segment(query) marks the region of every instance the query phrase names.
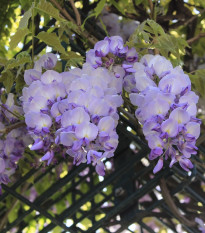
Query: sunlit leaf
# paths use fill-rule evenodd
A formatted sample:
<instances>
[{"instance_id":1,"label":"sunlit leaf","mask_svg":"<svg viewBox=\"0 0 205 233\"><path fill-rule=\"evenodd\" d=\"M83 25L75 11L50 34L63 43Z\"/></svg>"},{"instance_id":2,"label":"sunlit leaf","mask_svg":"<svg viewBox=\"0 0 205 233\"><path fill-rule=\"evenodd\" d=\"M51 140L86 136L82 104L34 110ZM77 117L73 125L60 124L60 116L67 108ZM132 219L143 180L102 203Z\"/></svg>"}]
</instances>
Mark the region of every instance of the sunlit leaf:
<instances>
[{"instance_id":1,"label":"sunlit leaf","mask_svg":"<svg viewBox=\"0 0 205 233\"><path fill-rule=\"evenodd\" d=\"M19 24L19 28L27 28L29 19L31 18L33 9L34 7L34 5L32 5L30 9L24 13L24 15L21 19Z\"/></svg>"},{"instance_id":2,"label":"sunlit leaf","mask_svg":"<svg viewBox=\"0 0 205 233\"><path fill-rule=\"evenodd\" d=\"M24 64L29 63L31 62L31 58L29 54L27 53L29 52L23 52L19 54L18 54L16 58L17 59L12 59L8 61L6 68L7 69L11 69L15 67L17 67Z\"/></svg>"},{"instance_id":3,"label":"sunlit leaf","mask_svg":"<svg viewBox=\"0 0 205 233\"><path fill-rule=\"evenodd\" d=\"M100 0L95 9L94 8L95 13L95 17L99 17L98 16L102 11L105 6L106 2L106 0Z\"/></svg>"},{"instance_id":4,"label":"sunlit leaf","mask_svg":"<svg viewBox=\"0 0 205 233\"><path fill-rule=\"evenodd\" d=\"M61 53L65 53L65 50L63 46L62 46L58 37L56 34L56 33L40 32L36 37L40 40L42 41L53 48L55 50Z\"/></svg>"},{"instance_id":5,"label":"sunlit leaf","mask_svg":"<svg viewBox=\"0 0 205 233\"><path fill-rule=\"evenodd\" d=\"M61 59L66 60L67 60L66 68L67 67L74 66L74 67L78 66L78 64L82 63L84 60L85 59L81 56L72 51L68 52L66 53L68 54L63 54L61 55Z\"/></svg>"},{"instance_id":6,"label":"sunlit leaf","mask_svg":"<svg viewBox=\"0 0 205 233\"><path fill-rule=\"evenodd\" d=\"M193 85L194 89L194 90L198 92L202 98L205 98L205 69L201 69L194 72L196 73L193 74L189 74L189 76Z\"/></svg>"},{"instance_id":7,"label":"sunlit leaf","mask_svg":"<svg viewBox=\"0 0 205 233\"><path fill-rule=\"evenodd\" d=\"M35 8L36 9L41 13L44 13L56 19L57 20L61 21L65 21L65 19L61 17L60 18L59 12L60 11L51 4L51 3L44 0L41 0Z\"/></svg>"},{"instance_id":8,"label":"sunlit leaf","mask_svg":"<svg viewBox=\"0 0 205 233\"><path fill-rule=\"evenodd\" d=\"M15 34L11 37L10 45L10 49L14 49L23 38L30 33L30 30L27 28L19 28Z\"/></svg>"}]
</instances>

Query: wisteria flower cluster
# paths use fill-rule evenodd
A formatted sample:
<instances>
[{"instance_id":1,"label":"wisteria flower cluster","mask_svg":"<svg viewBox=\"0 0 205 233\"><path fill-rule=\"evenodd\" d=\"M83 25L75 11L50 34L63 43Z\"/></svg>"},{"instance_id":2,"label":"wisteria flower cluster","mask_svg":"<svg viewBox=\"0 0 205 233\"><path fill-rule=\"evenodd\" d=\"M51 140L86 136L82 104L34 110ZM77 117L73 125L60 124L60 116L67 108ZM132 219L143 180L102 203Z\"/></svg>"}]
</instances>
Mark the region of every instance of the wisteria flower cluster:
<instances>
[{"instance_id":1,"label":"wisteria flower cluster","mask_svg":"<svg viewBox=\"0 0 205 233\"><path fill-rule=\"evenodd\" d=\"M198 97L191 89L191 83L189 78L180 67L173 67L170 61L159 55L145 55L138 62L138 54L134 48L129 49L125 46L122 38L118 36L112 36L96 43L94 49L89 50L86 55L86 62L81 69L77 68L61 73L51 70L56 66L57 59L54 54L47 54L41 57L35 64L34 68L26 71L24 77L25 81L28 86L23 89L22 103L25 114L25 120L30 134L35 141L30 150L43 150L44 156L40 159L48 164L55 160L55 153L68 154L74 158L74 164L78 165L85 162L94 164L98 174L105 175L103 160L112 156L118 144L118 137L116 130L118 119L117 108L124 103L121 96L123 89L129 93L131 103L137 107L135 115L143 127L143 132L151 150L149 157L150 160L158 158L158 162L154 169L154 174L163 168L163 160L171 159L170 168L174 163L178 162L184 170L189 171L193 166L190 160L191 155L196 153L197 148L195 144L200 132L200 120L196 118Z\"/></svg>"},{"instance_id":2,"label":"wisteria flower cluster","mask_svg":"<svg viewBox=\"0 0 205 233\"><path fill-rule=\"evenodd\" d=\"M125 73L124 73L125 70L126 74L127 74L135 72L135 71L132 64L133 63L138 60L138 53L137 53L135 48L128 49L128 46L125 46L123 40L120 36L114 36L110 37L107 37L103 40L96 43L94 47L94 49L91 49L87 52L86 57L86 62L90 64L94 68L100 67L102 66L110 70L114 73L116 78L124 77ZM113 69L113 65L115 65L117 64L124 69L124 71L122 69L118 70Z\"/></svg>"},{"instance_id":3,"label":"wisteria flower cluster","mask_svg":"<svg viewBox=\"0 0 205 233\"><path fill-rule=\"evenodd\" d=\"M163 160L171 159L170 167L172 167L174 163L179 162L180 165L184 170L189 171L193 166L190 160L191 154L196 154L197 147L195 146L196 140L199 136L200 132L200 120L196 118L197 109L196 104L199 98L191 89L191 83L189 78L180 67L173 68L171 62L159 55L146 55L141 58L140 62L136 62L133 67L136 71L134 78L135 83L131 82L133 87L135 85L135 91L130 90L130 99L133 105L138 107L135 114L140 123L143 125L143 132L148 142L151 152L148 159L152 160L158 158L158 163L154 169L154 173L158 172L163 166Z\"/></svg>"},{"instance_id":4,"label":"wisteria flower cluster","mask_svg":"<svg viewBox=\"0 0 205 233\"><path fill-rule=\"evenodd\" d=\"M14 112L18 114L23 114L23 109L15 104L14 101L14 94L10 93L5 104L0 103L2 107L0 107L0 194L1 192L1 184L7 184L10 182L10 178L9 178L15 171L17 167L17 161L21 158L22 158L25 148L32 142L30 137L29 139L27 134L26 127L24 126L14 129L10 130L7 135L5 132L6 127L7 127L12 124L15 124L18 120L18 118L10 112Z\"/></svg>"},{"instance_id":5,"label":"wisteria flower cluster","mask_svg":"<svg viewBox=\"0 0 205 233\"><path fill-rule=\"evenodd\" d=\"M110 36L113 36L118 35L122 37L124 41L127 41L129 39L130 35L132 35L136 29L136 28L139 24L139 22L134 20L122 20L118 15L114 13L109 13L111 12L107 11L106 6L101 13L101 17L100 17L106 28ZM102 27L102 25L100 21L96 23L101 27Z\"/></svg>"},{"instance_id":6,"label":"wisteria flower cluster","mask_svg":"<svg viewBox=\"0 0 205 233\"><path fill-rule=\"evenodd\" d=\"M200 232L205 233L205 224L202 219L196 217L195 220L195 221L198 225L198 228Z\"/></svg>"},{"instance_id":7,"label":"wisteria flower cluster","mask_svg":"<svg viewBox=\"0 0 205 233\"><path fill-rule=\"evenodd\" d=\"M118 120L117 108L122 104L122 99L119 94L122 89L122 77L117 80L112 72L102 67L95 69L88 64L84 64L82 69L76 68L67 72L59 73L51 69L55 66L57 59L54 60L53 54L46 54L41 59L42 68L47 69L44 73L34 68L26 71L24 77L25 81L28 86L23 89L23 95L21 98L25 115L25 121L28 127L29 132L35 141L30 150L39 150L44 152L44 156L40 159L47 162L48 165L55 160L55 154L60 152L64 157L66 153L74 158L74 164L78 165L81 163L91 163L96 166L97 174L104 175L104 168L103 159L112 157L115 150L118 144L118 136L116 132L116 127ZM120 73L123 73L124 69L116 66L114 69L121 70Z\"/></svg>"}]
</instances>

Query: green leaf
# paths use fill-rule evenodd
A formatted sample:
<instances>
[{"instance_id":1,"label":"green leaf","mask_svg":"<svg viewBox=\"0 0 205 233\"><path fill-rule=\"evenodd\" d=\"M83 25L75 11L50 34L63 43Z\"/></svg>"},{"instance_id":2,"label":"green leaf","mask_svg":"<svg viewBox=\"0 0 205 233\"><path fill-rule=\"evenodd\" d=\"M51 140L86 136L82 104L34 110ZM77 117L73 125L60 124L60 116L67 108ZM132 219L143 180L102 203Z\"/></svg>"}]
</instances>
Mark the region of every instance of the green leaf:
<instances>
[{"instance_id":1,"label":"green leaf","mask_svg":"<svg viewBox=\"0 0 205 233\"><path fill-rule=\"evenodd\" d=\"M172 53L177 59L179 65L181 61L181 58L180 60L181 55L185 54L185 47L189 47L189 46L185 39L181 38L174 37L173 35L164 34L156 38L155 42L154 43L155 48L158 48L160 53L164 56L168 58L169 54L170 53Z\"/></svg>"},{"instance_id":2,"label":"green leaf","mask_svg":"<svg viewBox=\"0 0 205 233\"><path fill-rule=\"evenodd\" d=\"M6 58L0 57L0 66L5 66L7 64L8 60Z\"/></svg>"},{"instance_id":3,"label":"green leaf","mask_svg":"<svg viewBox=\"0 0 205 233\"><path fill-rule=\"evenodd\" d=\"M150 41L150 34L149 32L145 32L144 29L146 22L145 20L144 22L139 25L136 29L134 33L130 36L129 41L125 44L128 45L130 47L137 47L144 48L142 47L146 46L145 42L146 43L148 44ZM144 46L143 45L144 42Z\"/></svg>"},{"instance_id":4,"label":"green leaf","mask_svg":"<svg viewBox=\"0 0 205 233\"><path fill-rule=\"evenodd\" d=\"M99 2L94 10L95 12L95 16L97 19L98 16L102 11L106 3L106 0L100 0L100 2Z\"/></svg>"},{"instance_id":5,"label":"green leaf","mask_svg":"<svg viewBox=\"0 0 205 233\"><path fill-rule=\"evenodd\" d=\"M14 77L13 73L9 70L5 70L7 71L3 71L1 76L0 78L0 82L3 82L3 84L6 89L7 93L10 93L10 91L13 85L14 81Z\"/></svg>"},{"instance_id":6,"label":"green leaf","mask_svg":"<svg viewBox=\"0 0 205 233\"><path fill-rule=\"evenodd\" d=\"M17 203L14 209L11 209L13 210L9 212L8 217L9 223L13 223L12 222L17 219L18 215L18 211L20 207L20 203Z\"/></svg>"},{"instance_id":7,"label":"green leaf","mask_svg":"<svg viewBox=\"0 0 205 233\"><path fill-rule=\"evenodd\" d=\"M134 46L140 48L147 47L151 46L152 43L151 42L152 39L155 39L162 35L166 35L162 27L153 20L146 20L138 26L133 34L130 38L128 43L126 44L131 47L133 47Z\"/></svg>"},{"instance_id":8,"label":"green leaf","mask_svg":"<svg viewBox=\"0 0 205 233\"><path fill-rule=\"evenodd\" d=\"M151 33L152 33L157 37L159 35L165 35L165 33L162 27L157 23L153 20L147 20L146 22L148 25L149 26L145 25L144 28L145 30Z\"/></svg>"},{"instance_id":9,"label":"green leaf","mask_svg":"<svg viewBox=\"0 0 205 233\"><path fill-rule=\"evenodd\" d=\"M58 37L56 34L57 33L50 33L44 32L40 32L36 37L40 40L41 40L45 43L50 46L55 50L61 53L65 54L66 52L63 46L62 46Z\"/></svg>"},{"instance_id":10,"label":"green leaf","mask_svg":"<svg viewBox=\"0 0 205 233\"><path fill-rule=\"evenodd\" d=\"M103 22L100 16L99 19L104 31L105 31L107 37L108 36L109 36L106 26Z\"/></svg>"},{"instance_id":11,"label":"green leaf","mask_svg":"<svg viewBox=\"0 0 205 233\"><path fill-rule=\"evenodd\" d=\"M58 226L56 226L52 231L53 233L57 233L62 232L62 228Z\"/></svg>"},{"instance_id":12,"label":"green leaf","mask_svg":"<svg viewBox=\"0 0 205 233\"><path fill-rule=\"evenodd\" d=\"M13 49L14 49L23 38L30 33L29 29L27 28L21 29L23 28L18 28L17 32L11 37L10 46L11 51Z\"/></svg>"},{"instance_id":13,"label":"green leaf","mask_svg":"<svg viewBox=\"0 0 205 233\"><path fill-rule=\"evenodd\" d=\"M67 67L75 66L74 67L78 66L78 64L81 64L84 60L85 59L81 56L72 51L68 52L66 53L68 54L63 54L61 55L61 59L66 60L67 60L66 68Z\"/></svg>"},{"instance_id":14,"label":"green leaf","mask_svg":"<svg viewBox=\"0 0 205 233\"><path fill-rule=\"evenodd\" d=\"M74 32L78 33L79 29L77 25L72 22L68 21L64 22L60 22L60 27L58 27L58 34L59 38L61 38L64 32L68 34L66 35L71 35L74 33L70 30L76 31Z\"/></svg>"},{"instance_id":15,"label":"green leaf","mask_svg":"<svg viewBox=\"0 0 205 233\"><path fill-rule=\"evenodd\" d=\"M195 4L198 4L204 8L205 8L205 1L203 0L194 0Z\"/></svg>"},{"instance_id":16,"label":"green leaf","mask_svg":"<svg viewBox=\"0 0 205 233\"><path fill-rule=\"evenodd\" d=\"M88 16L87 16L82 25L81 28L84 29L85 24L88 19L93 17L97 14L93 13L91 14Z\"/></svg>"},{"instance_id":17,"label":"green leaf","mask_svg":"<svg viewBox=\"0 0 205 233\"><path fill-rule=\"evenodd\" d=\"M65 19L61 17L60 18L59 11L59 10L54 7L51 3L44 0L41 0L35 8L36 9L39 11L44 13L54 18L59 21L65 21Z\"/></svg>"},{"instance_id":18,"label":"green leaf","mask_svg":"<svg viewBox=\"0 0 205 233\"><path fill-rule=\"evenodd\" d=\"M23 17L21 19L19 24L19 28L27 28L29 19L31 18L33 9L34 8L34 4L32 4L31 8L29 10L25 12Z\"/></svg>"},{"instance_id":19,"label":"green leaf","mask_svg":"<svg viewBox=\"0 0 205 233\"><path fill-rule=\"evenodd\" d=\"M111 0L111 4L114 5L117 10L123 15L125 15L124 9L123 9L119 6L119 2L118 4L115 0Z\"/></svg>"},{"instance_id":20,"label":"green leaf","mask_svg":"<svg viewBox=\"0 0 205 233\"><path fill-rule=\"evenodd\" d=\"M31 7L33 0L20 0L20 4L22 8L22 9L26 11L27 10Z\"/></svg>"},{"instance_id":21,"label":"green leaf","mask_svg":"<svg viewBox=\"0 0 205 233\"><path fill-rule=\"evenodd\" d=\"M15 67L17 67L21 65L25 65L24 64L32 62L30 55L29 56L28 52L21 52L21 53L17 55L16 59L12 59L8 61L10 62L7 63L6 69L11 69Z\"/></svg>"},{"instance_id":22,"label":"green leaf","mask_svg":"<svg viewBox=\"0 0 205 233\"><path fill-rule=\"evenodd\" d=\"M200 95L201 97L205 99L205 69L199 69L201 70L197 70L194 75L190 74L189 75L190 78L193 85L195 91L197 91Z\"/></svg>"},{"instance_id":23,"label":"green leaf","mask_svg":"<svg viewBox=\"0 0 205 233\"><path fill-rule=\"evenodd\" d=\"M94 8L94 12L89 15L90 16L87 16L82 25L81 28L84 29L84 26L86 22L89 18L93 17L97 18L98 16L102 11L106 3L106 0L100 0L95 9Z\"/></svg>"},{"instance_id":24,"label":"green leaf","mask_svg":"<svg viewBox=\"0 0 205 233\"><path fill-rule=\"evenodd\" d=\"M21 75L19 75L16 79L16 83L15 88L17 93L21 93L23 88L25 84L24 77Z\"/></svg>"}]
</instances>

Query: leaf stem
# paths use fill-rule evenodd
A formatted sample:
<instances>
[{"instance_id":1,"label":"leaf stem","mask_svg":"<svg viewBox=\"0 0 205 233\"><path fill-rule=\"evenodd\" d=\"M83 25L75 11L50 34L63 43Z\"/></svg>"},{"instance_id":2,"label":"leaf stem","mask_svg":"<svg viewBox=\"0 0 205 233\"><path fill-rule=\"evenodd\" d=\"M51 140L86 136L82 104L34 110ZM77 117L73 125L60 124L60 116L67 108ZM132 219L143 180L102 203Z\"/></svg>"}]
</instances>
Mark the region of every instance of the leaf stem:
<instances>
[{"instance_id":1,"label":"leaf stem","mask_svg":"<svg viewBox=\"0 0 205 233\"><path fill-rule=\"evenodd\" d=\"M17 118L21 120L22 120L22 116L15 113L9 110L4 104L0 104L0 108L1 107L5 110L9 112L9 113L13 115Z\"/></svg>"},{"instance_id":2,"label":"leaf stem","mask_svg":"<svg viewBox=\"0 0 205 233\"><path fill-rule=\"evenodd\" d=\"M189 45L195 42L200 39L200 38L205 37L205 33L199 33L198 35L194 37L187 40L187 42Z\"/></svg>"},{"instance_id":3,"label":"leaf stem","mask_svg":"<svg viewBox=\"0 0 205 233\"><path fill-rule=\"evenodd\" d=\"M34 44L35 30L34 14L35 4L35 0L34 1L32 4L33 4L32 15L32 62L34 66Z\"/></svg>"},{"instance_id":4,"label":"leaf stem","mask_svg":"<svg viewBox=\"0 0 205 233\"><path fill-rule=\"evenodd\" d=\"M78 26L81 26L81 19L78 9L77 9L73 0L70 0L71 5L74 11L77 23Z\"/></svg>"},{"instance_id":5,"label":"leaf stem","mask_svg":"<svg viewBox=\"0 0 205 233\"><path fill-rule=\"evenodd\" d=\"M150 18L153 19L154 19L154 6L152 0L148 0L150 8Z\"/></svg>"},{"instance_id":6,"label":"leaf stem","mask_svg":"<svg viewBox=\"0 0 205 233\"><path fill-rule=\"evenodd\" d=\"M14 129L19 128L23 126L26 126L25 122L21 121L22 122L18 122L14 124L10 125L7 127L1 130L0 129L0 133L7 134Z\"/></svg>"}]
</instances>

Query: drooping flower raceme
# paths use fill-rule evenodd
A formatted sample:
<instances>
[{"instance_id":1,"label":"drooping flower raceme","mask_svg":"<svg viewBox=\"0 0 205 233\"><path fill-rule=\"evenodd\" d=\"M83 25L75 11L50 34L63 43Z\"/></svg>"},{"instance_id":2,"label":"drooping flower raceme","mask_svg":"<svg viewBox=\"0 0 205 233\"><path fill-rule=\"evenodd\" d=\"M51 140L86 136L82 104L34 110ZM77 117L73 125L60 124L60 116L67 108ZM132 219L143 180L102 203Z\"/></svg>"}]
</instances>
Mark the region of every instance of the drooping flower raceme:
<instances>
[{"instance_id":1,"label":"drooping flower raceme","mask_svg":"<svg viewBox=\"0 0 205 233\"><path fill-rule=\"evenodd\" d=\"M121 94L123 89L129 93L131 103L138 107L135 115L143 127L143 132L151 149L150 160L158 158L158 163L154 169L154 173L158 172L163 166L163 160L171 159L170 167L178 161L183 169L189 171L193 166L190 160L191 155L196 153L197 148L195 144L200 132L200 121L196 117L198 97L191 89L191 83L188 77L180 67L173 68L172 64L165 58L159 55L144 55L138 63L138 54L134 48L129 49L125 46L122 38L118 36L112 36L96 43L95 47L86 53L86 62L81 69L77 68L60 74L52 69L57 62L57 58L52 54L45 55L37 61L33 69L26 71L24 77L25 81L28 86L23 89L22 103L25 114L25 120L30 133L35 141L31 149L44 151L44 155L41 159L49 164L54 161L56 153L68 154L74 158L74 164L78 165L85 162L94 164L99 175L104 175L103 159L113 156L118 143L118 136L115 131L118 120L117 108L123 104ZM42 67L48 70L42 74Z\"/></svg>"},{"instance_id":2,"label":"drooping flower raceme","mask_svg":"<svg viewBox=\"0 0 205 233\"><path fill-rule=\"evenodd\" d=\"M40 159L50 164L55 158L55 154L58 152L63 154L67 153L74 158L74 164L78 165L81 163L91 163L96 166L96 170L100 175L104 175L104 166L102 160L112 156L118 144L118 136L116 132L116 127L118 120L117 108L122 104L122 99L119 94L122 89L122 77L116 78L113 73L102 67L96 69L85 63L82 69L76 68L68 72L64 72L60 74L52 70L48 70L42 74L33 70L28 70L25 74L25 80L28 86L23 89L23 95L21 98L25 115L25 121L28 127L29 132L35 141L30 150L40 150L44 152L44 156ZM123 68L117 67L113 68L120 70L124 74Z\"/></svg>"},{"instance_id":3,"label":"drooping flower raceme","mask_svg":"<svg viewBox=\"0 0 205 233\"><path fill-rule=\"evenodd\" d=\"M195 108L199 98L195 93L191 91L191 83L189 78L180 67L173 68L171 63L165 58L159 55L146 55L138 62L134 63L133 67L136 71L134 79L135 83L133 81L133 77L130 77L130 82L126 81L126 84L132 84L125 87L129 89L131 103L138 107L135 114L140 123L143 125L143 132L148 142L151 152L149 156L149 160L158 159L158 163L154 169L154 173L158 172L163 166L163 160L171 159L170 166L171 168L175 162L179 162L180 165L184 170L189 171L193 166L190 160L191 154L196 154L197 147L195 146L196 140L199 136L200 132L200 120L196 118L197 109ZM125 80L129 78L125 77ZM135 84L135 90L133 86Z\"/></svg>"},{"instance_id":4,"label":"drooping flower raceme","mask_svg":"<svg viewBox=\"0 0 205 233\"><path fill-rule=\"evenodd\" d=\"M7 133L9 134L4 133L6 129L9 125L14 124L18 121L17 117L13 115L12 115L11 111L17 114L21 114L23 113L23 109L15 104L14 101L14 95L10 93L5 104L0 103L5 107L0 107L0 121L1 119L0 126L0 181L0 194L1 192L1 184L8 184L10 181L10 177L15 171L17 167L17 163L18 161L23 155L25 149L31 142L31 138L27 136L26 127L22 127L14 129L13 129Z\"/></svg>"}]
</instances>

